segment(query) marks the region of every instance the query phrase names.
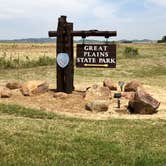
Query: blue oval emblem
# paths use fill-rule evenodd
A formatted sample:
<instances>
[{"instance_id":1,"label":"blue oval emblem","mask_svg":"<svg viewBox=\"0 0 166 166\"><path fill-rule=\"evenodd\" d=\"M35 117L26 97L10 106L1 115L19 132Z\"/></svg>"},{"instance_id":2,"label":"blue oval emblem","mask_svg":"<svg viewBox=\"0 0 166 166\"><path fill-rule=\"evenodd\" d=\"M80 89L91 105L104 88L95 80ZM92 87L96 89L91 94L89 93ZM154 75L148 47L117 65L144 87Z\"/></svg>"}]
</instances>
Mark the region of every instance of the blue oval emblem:
<instances>
[{"instance_id":1,"label":"blue oval emblem","mask_svg":"<svg viewBox=\"0 0 166 166\"><path fill-rule=\"evenodd\" d=\"M69 61L69 55L66 53L59 53L57 56L57 64L62 68L64 68L68 65Z\"/></svg>"}]
</instances>

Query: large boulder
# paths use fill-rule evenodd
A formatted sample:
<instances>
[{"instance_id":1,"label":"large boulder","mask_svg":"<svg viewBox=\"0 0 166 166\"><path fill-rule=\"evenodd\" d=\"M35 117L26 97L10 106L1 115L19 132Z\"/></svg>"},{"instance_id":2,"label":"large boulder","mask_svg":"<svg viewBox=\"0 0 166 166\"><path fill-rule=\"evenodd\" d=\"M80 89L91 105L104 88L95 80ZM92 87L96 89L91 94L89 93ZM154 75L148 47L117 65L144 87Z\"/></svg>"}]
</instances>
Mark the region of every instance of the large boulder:
<instances>
[{"instance_id":1,"label":"large boulder","mask_svg":"<svg viewBox=\"0 0 166 166\"><path fill-rule=\"evenodd\" d=\"M109 107L109 103L108 100L95 100L91 102L89 102L85 105L85 109L91 111L103 112L107 111Z\"/></svg>"},{"instance_id":2,"label":"large boulder","mask_svg":"<svg viewBox=\"0 0 166 166\"><path fill-rule=\"evenodd\" d=\"M25 96L29 96L37 94L39 94L47 92L49 88L49 84L47 82L43 81L29 81L23 84L22 85L20 90L23 95Z\"/></svg>"},{"instance_id":3,"label":"large boulder","mask_svg":"<svg viewBox=\"0 0 166 166\"><path fill-rule=\"evenodd\" d=\"M125 85L124 90L126 92L136 92L138 87L143 88L143 86L139 81L135 80L134 80L130 82Z\"/></svg>"},{"instance_id":4,"label":"large boulder","mask_svg":"<svg viewBox=\"0 0 166 166\"><path fill-rule=\"evenodd\" d=\"M114 83L113 82L110 78L108 78L103 81L103 85L104 87L108 87L110 90L115 91L117 90L117 85Z\"/></svg>"},{"instance_id":5,"label":"large boulder","mask_svg":"<svg viewBox=\"0 0 166 166\"><path fill-rule=\"evenodd\" d=\"M111 99L111 92L109 88L108 87L104 87L97 85L93 85L93 86L87 89L84 96L85 100L89 100L91 101L99 99L102 100L100 99L104 100L108 100Z\"/></svg>"},{"instance_id":6,"label":"large boulder","mask_svg":"<svg viewBox=\"0 0 166 166\"><path fill-rule=\"evenodd\" d=\"M20 89L21 87L21 83L17 82L8 82L6 85L7 88L12 90L15 89Z\"/></svg>"},{"instance_id":7,"label":"large boulder","mask_svg":"<svg viewBox=\"0 0 166 166\"><path fill-rule=\"evenodd\" d=\"M12 94L11 90L7 88L1 88L0 91L0 97L3 98L10 98Z\"/></svg>"},{"instance_id":8,"label":"large boulder","mask_svg":"<svg viewBox=\"0 0 166 166\"><path fill-rule=\"evenodd\" d=\"M151 114L156 113L158 108L159 108L160 104L160 102L155 99L149 94L146 92L141 88L137 88L137 92L136 92L134 97L133 99L129 101L128 108L131 113L142 114Z\"/></svg>"}]
</instances>

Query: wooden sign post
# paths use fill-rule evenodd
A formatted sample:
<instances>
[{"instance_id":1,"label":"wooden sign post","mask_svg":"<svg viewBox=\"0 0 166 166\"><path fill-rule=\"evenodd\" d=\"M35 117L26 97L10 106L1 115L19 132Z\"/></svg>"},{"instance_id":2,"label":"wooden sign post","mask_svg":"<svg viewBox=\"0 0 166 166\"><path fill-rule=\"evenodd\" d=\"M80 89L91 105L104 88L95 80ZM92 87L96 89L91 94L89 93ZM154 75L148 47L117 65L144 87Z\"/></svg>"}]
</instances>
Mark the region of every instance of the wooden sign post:
<instances>
[{"instance_id":1,"label":"wooden sign post","mask_svg":"<svg viewBox=\"0 0 166 166\"><path fill-rule=\"evenodd\" d=\"M103 36L106 38L108 38L112 36L116 36L116 31L99 31L95 30L83 31L73 31L73 23L68 23L66 19L68 17L64 16L61 16L58 20L58 26L57 31L49 31L49 37L57 37L57 83L57 91L59 92L72 93L72 92L74 89L74 83L73 85L74 79L74 63L73 44L73 37L78 36L85 38L89 36Z\"/></svg>"}]
</instances>

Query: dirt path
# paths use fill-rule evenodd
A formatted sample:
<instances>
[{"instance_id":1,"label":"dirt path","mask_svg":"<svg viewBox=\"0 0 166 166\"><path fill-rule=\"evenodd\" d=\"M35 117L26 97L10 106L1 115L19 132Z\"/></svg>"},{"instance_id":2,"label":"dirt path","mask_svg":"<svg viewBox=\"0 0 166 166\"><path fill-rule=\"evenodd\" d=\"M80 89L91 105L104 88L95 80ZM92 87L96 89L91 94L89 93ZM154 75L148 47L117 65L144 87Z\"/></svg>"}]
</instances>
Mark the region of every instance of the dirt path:
<instances>
[{"instance_id":1,"label":"dirt path","mask_svg":"<svg viewBox=\"0 0 166 166\"><path fill-rule=\"evenodd\" d=\"M93 119L102 120L114 118L121 119L165 119L166 121L166 98L164 94L166 94L165 91L161 90L162 89L157 89L154 87L146 86L147 90L158 100L162 102L158 110L158 113L151 115L135 115L119 113L115 112L114 109L116 108L116 104L117 104L115 99L112 99L112 102L108 111L106 112L99 113L87 111L85 109L85 105L86 101L83 98L83 92L79 92L75 91L74 93L69 95L66 99L54 98L53 97L53 92L50 91L50 92L43 94L35 96L27 97L22 96L22 95L19 90L14 90L13 93L12 97L7 99L0 99L0 102L5 103L9 103L16 104L31 108L39 109L51 112L54 112L61 115L65 115L71 117L76 117L88 119ZM121 100L123 105L125 101Z\"/></svg>"}]
</instances>

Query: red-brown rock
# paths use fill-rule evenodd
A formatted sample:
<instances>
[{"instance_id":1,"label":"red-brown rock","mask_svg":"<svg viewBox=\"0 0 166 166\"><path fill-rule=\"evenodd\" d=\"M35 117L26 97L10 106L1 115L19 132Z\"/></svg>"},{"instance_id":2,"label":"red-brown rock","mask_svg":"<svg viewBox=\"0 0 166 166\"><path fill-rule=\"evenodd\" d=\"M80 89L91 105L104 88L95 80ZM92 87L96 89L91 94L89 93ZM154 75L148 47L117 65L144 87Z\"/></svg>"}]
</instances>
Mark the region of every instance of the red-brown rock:
<instances>
[{"instance_id":1,"label":"red-brown rock","mask_svg":"<svg viewBox=\"0 0 166 166\"><path fill-rule=\"evenodd\" d=\"M142 84L138 81L134 80L130 82L125 85L124 90L126 92L136 92L138 87L143 88Z\"/></svg>"},{"instance_id":2,"label":"red-brown rock","mask_svg":"<svg viewBox=\"0 0 166 166\"><path fill-rule=\"evenodd\" d=\"M25 96L29 96L37 94L39 94L47 92L49 88L49 84L47 82L43 81L29 81L23 84L22 85L21 90L20 88L21 93Z\"/></svg>"},{"instance_id":3,"label":"red-brown rock","mask_svg":"<svg viewBox=\"0 0 166 166\"><path fill-rule=\"evenodd\" d=\"M130 100L134 99L135 95L135 92L124 92L120 94L123 96L121 97L125 97L123 98Z\"/></svg>"},{"instance_id":4,"label":"red-brown rock","mask_svg":"<svg viewBox=\"0 0 166 166\"><path fill-rule=\"evenodd\" d=\"M159 108L160 104L160 102L155 99L149 94L142 89L143 88L138 88L133 100L129 101L128 109L129 109L131 113L146 114L151 114L156 113L158 108Z\"/></svg>"},{"instance_id":5,"label":"red-brown rock","mask_svg":"<svg viewBox=\"0 0 166 166\"><path fill-rule=\"evenodd\" d=\"M44 82L40 84L33 90L32 89L32 94L39 94L47 92L49 88L49 84L46 82Z\"/></svg>"},{"instance_id":6,"label":"red-brown rock","mask_svg":"<svg viewBox=\"0 0 166 166\"><path fill-rule=\"evenodd\" d=\"M12 90L15 89L20 89L21 87L21 83L17 82L8 82L6 85L7 88Z\"/></svg>"},{"instance_id":7,"label":"red-brown rock","mask_svg":"<svg viewBox=\"0 0 166 166\"><path fill-rule=\"evenodd\" d=\"M117 90L117 85L114 83L113 82L110 78L108 78L103 81L103 85L104 87L108 87L110 90L115 91Z\"/></svg>"},{"instance_id":8,"label":"red-brown rock","mask_svg":"<svg viewBox=\"0 0 166 166\"><path fill-rule=\"evenodd\" d=\"M3 98L10 98L12 95L12 93L10 89L6 88L2 88L1 90L0 88L0 97Z\"/></svg>"}]
</instances>

